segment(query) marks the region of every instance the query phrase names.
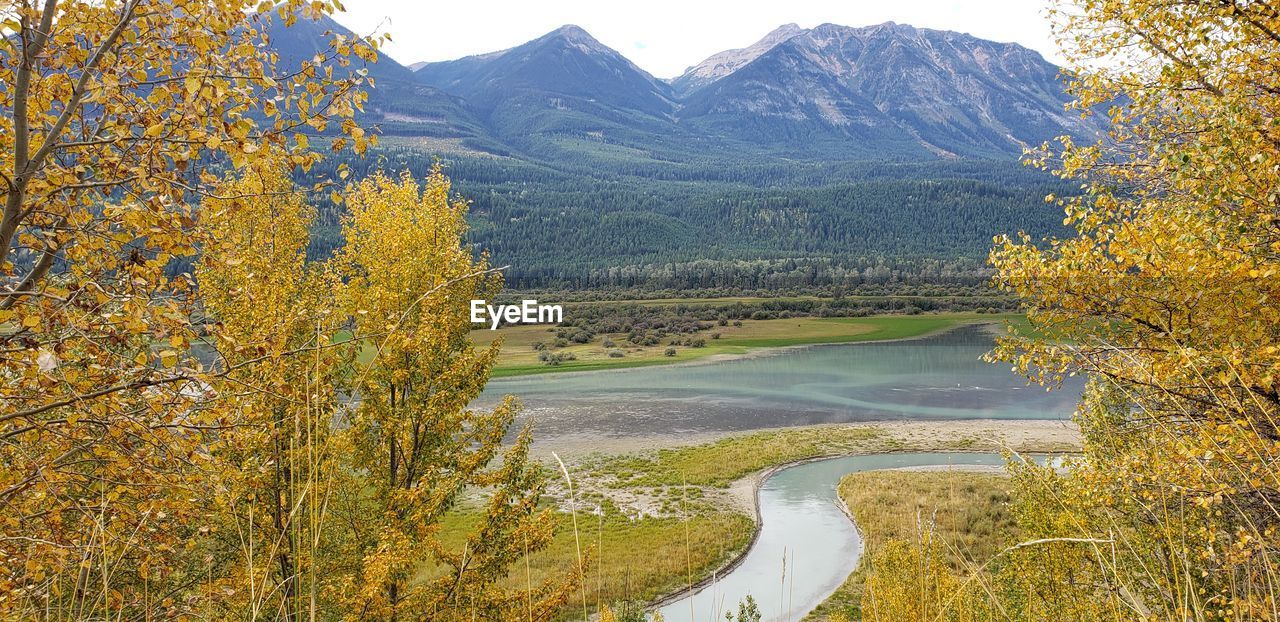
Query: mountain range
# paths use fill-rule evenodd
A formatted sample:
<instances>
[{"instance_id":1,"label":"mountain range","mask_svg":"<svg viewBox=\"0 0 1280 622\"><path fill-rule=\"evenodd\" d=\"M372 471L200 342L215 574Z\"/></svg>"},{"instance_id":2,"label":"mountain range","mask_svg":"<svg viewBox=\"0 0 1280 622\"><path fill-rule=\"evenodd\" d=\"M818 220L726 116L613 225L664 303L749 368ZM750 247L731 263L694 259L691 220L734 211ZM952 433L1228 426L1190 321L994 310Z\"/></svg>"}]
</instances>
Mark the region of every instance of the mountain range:
<instances>
[{"instance_id":1,"label":"mountain range","mask_svg":"<svg viewBox=\"0 0 1280 622\"><path fill-rule=\"evenodd\" d=\"M500 264L511 264L507 283L518 288L563 287L744 288L819 287L873 278L924 278L983 283L985 257L993 234L1023 231L1039 237L1062 233L1061 214L1041 200L1047 194L1069 195L1073 188L1017 163L1023 148L1065 134L1089 138L1101 129L1097 121L1069 112L1059 69L1032 49L952 32L887 23L865 27L784 25L747 47L714 54L672 80L657 79L577 26L568 25L510 49L451 60L402 66L386 56L363 66L376 81L362 122L385 136L376 157L345 161L357 175L375 168L424 172L441 157L458 191L472 200L470 240ZM294 27L268 30L271 44L285 64L312 57L332 32L351 34L336 21L299 21ZM342 243L337 233L338 210L322 210L312 256L323 256ZM313 175L336 175L337 159L313 168Z\"/></svg>"},{"instance_id":2,"label":"mountain range","mask_svg":"<svg viewBox=\"0 0 1280 622\"><path fill-rule=\"evenodd\" d=\"M511 49L446 61L418 63L406 68L383 56L372 73L380 82L372 97L372 114L385 133L458 139L456 144L478 151L560 154L566 151L618 153L633 150L658 160L705 152L730 150L818 158L896 157L905 159L1009 156L1061 134L1092 135L1098 131L1097 122L1063 110L1068 101L1058 68L1034 51L1014 43L997 43L958 32L924 29L892 22L859 28L825 24L809 29L788 23L750 46L715 54L671 81L658 80L577 26L568 25ZM288 29L273 38L275 48L309 54L321 30L346 32L330 20Z\"/></svg>"}]
</instances>

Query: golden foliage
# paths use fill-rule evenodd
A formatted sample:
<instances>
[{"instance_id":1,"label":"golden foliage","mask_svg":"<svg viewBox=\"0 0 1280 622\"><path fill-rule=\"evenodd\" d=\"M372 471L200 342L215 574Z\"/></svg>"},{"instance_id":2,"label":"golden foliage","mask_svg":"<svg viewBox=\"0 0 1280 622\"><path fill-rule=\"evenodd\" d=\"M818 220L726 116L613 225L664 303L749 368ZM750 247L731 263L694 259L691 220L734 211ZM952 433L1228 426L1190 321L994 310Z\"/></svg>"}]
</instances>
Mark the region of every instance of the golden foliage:
<instances>
[{"instance_id":1,"label":"golden foliage","mask_svg":"<svg viewBox=\"0 0 1280 622\"><path fill-rule=\"evenodd\" d=\"M508 566L528 552L543 549L551 539L550 510L537 508L544 483L540 469L526 460L531 436L527 428L491 469L518 408L510 397L489 413L466 408L482 389L497 356L498 343L479 351L470 343L469 301L491 297L500 285L500 276L460 242L466 227L466 203L450 197L450 184L437 167L423 185L406 174L397 179L378 174L350 188L344 199L350 213L343 230L347 243L334 260L345 281L340 306L372 348L371 362L355 364L353 388L361 398L346 421L353 474L359 467L358 501L341 510L340 524L360 525L345 536L344 559L360 561L343 569L336 597L352 619L393 618L399 611L427 612L433 620L507 619L531 612L542 620L564 601L572 582L551 582L511 592L500 586ZM484 521L459 550L445 547L439 537L439 521L467 489L487 488L488 499ZM434 563L451 569L434 580L411 581L426 551Z\"/></svg>"},{"instance_id":2,"label":"golden foliage","mask_svg":"<svg viewBox=\"0 0 1280 622\"><path fill-rule=\"evenodd\" d=\"M957 622L989 619L989 613L976 606L952 607L952 603L965 599L973 605L981 602L963 593L964 587L949 569L930 533L920 543L911 543L901 540L889 540L876 554L868 575L862 605L862 620L876 622L942 620Z\"/></svg>"},{"instance_id":3,"label":"golden foliage","mask_svg":"<svg viewBox=\"0 0 1280 622\"><path fill-rule=\"evenodd\" d=\"M216 378L217 406L236 424L220 433L212 454L225 472L216 482L210 533L224 549L225 566L212 572L206 591L221 593L222 616L245 610L254 618L278 616L293 620L315 605L302 599L321 587L328 570L324 503L332 494L331 482L341 464L336 453L339 443L331 428L344 372L336 345L330 341L347 320L335 308L335 293L341 285L324 265L307 265L304 261L314 211L281 169L254 165L236 179L217 187L217 195L243 198L205 200L199 220L210 236L198 263L199 299L209 316L206 344L227 364L227 373Z\"/></svg>"},{"instance_id":4,"label":"golden foliage","mask_svg":"<svg viewBox=\"0 0 1280 622\"><path fill-rule=\"evenodd\" d=\"M363 100L362 79L323 76L319 65L373 52L372 42L338 42L288 76L280 74L262 44L263 19L249 1L171 3L161 0L93 1L6 2L0 9L0 111L0 349L0 596L0 611L105 617L129 609L172 617L192 605L180 596L146 589L192 579L192 560L199 557L191 534L210 529L203 512L209 489L198 483L217 470L211 443L235 422L209 403L229 361L208 362L193 355L202 335L195 318L196 295L191 275L174 273L208 241L190 201L215 194L219 181L203 164L217 161L242 169L262 164L307 167L320 156L306 148L306 136L347 120ZM333 3L290 0L279 5L278 19L313 17L332 11Z\"/></svg>"},{"instance_id":5,"label":"golden foliage","mask_svg":"<svg viewBox=\"0 0 1280 622\"><path fill-rule=\"evenodd\" d=\"M542 476L527 460L528 432L503 453L500 446L517 410L511 401L486 414L466 409L487 380L494 350L475 351L466 340L466 300L494 294L501 280L463 245L465 203L450 198L448 182L437 170L425 185L378 176L350 189L349 247L331 262L304 262L314 210L290 177L323 157L310 146L317 136L332 136L325 148L362 152L377 140L351 120L373 82L349 63L374 60L378 41L334 35L315 57L282 72L263 38L266 20L314 19L338 8L333 0L283 2L134 0L100 2L47 0L0 4L0 199L0 569L0 619L351 618L501 619L514 610L546 620L571 581L552 581L514 591L497 587L511 562L542 547L551 535L549 517L537 508ZM433 539L437 523L465 491L486 503L486 513L462 551L448 550ZM449 578L420 584L408 580L416 566L442 563L453 569ZM371 360L360 355L372 343L379 351Z\"/></svg>"},{"instance_id":6,"label":"golden foliage","mask_svg":"<svg viewBox=\"0 0 1280 622\"><path fill-rule=\"evenodd\" d=\"M1085 434L1085 455L1064 473L1028 466L1018 467L1020 523L1030 540L1002 555L1007 569L991 601L1010 619L1214 620L1280 620L1280 537L1280 473L1280 391L1280 13L1272 3L1079 0L1054 10L1062 40L1076 67L1072 87L1083 113L1109 104L1113 130L1094 145L1063 139L1060 150L1042 149L1031 161L1083 184L1080 196L1047 198L1063 208L1077 235L1065 240L998 239L991 257L1000 286L1026 300L1029 320L1060 340L1003 339L994 355L1050 385L1066 374L1088 374L1092 379L1076 416Z\"/></svg>"},{"instance_id":7,"label":"golden foliage","mask_svg":"<svg viewBox=\"0 0 1280 622\"><path fill-rule=\"evenodd\" d=\"M1036 492L1048 503L1050 493L1072 500L1059 533L1117 540L1100 577L1121 610L1158 619L1276 619L1280 614L1276 585L1280 489L1276 465L1280 456L1277 379L1280 366L1280 178L1280 13L1267 3L1172 3L1153 0L1123 3L1091 1L1061 15L1066 43L1085 67L1072 87L1084 107L1114 100L1112 137L1092 147L1065 142L1056 172L1085 182L1083 195L1060 200L1078 235L1043 246L1003 239L991 256L1001 285L1027 299L1031 321L1056 328L1070 343L1006 341L997 353L1021 369L1051 379L1064 371L1095 376L1079 414L1088 452L1068 485Z\"/></svg>"}]
</instances>

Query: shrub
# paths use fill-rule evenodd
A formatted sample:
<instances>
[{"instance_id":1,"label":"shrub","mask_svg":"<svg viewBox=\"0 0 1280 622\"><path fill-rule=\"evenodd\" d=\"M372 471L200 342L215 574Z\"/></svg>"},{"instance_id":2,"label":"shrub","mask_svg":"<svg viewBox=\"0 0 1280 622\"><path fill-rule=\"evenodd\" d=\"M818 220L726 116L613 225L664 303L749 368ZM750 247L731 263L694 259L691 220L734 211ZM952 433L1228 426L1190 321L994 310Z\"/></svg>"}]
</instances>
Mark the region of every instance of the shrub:
<instances>
[{"instance_id":1,"label":"shrub","mask_svg":"<svg viewBox=\"0 0 1280 622\"><path fill-rule=\"evenodd\" d=\"M664 355L668 357L674 357L678 350L674 347L669 347L664 351Z\"/></svg>"},{"instance_id":2,"label":"shrub","mask_svg":"<svg viewBox=\"0 0 1280 622\"><path fill-rule=\"evenodd\" d=\"M608 356L611 358L620 358L625 356L625 353L618 349L614 349L609 351Z\"/></svg>"}]
</instances>

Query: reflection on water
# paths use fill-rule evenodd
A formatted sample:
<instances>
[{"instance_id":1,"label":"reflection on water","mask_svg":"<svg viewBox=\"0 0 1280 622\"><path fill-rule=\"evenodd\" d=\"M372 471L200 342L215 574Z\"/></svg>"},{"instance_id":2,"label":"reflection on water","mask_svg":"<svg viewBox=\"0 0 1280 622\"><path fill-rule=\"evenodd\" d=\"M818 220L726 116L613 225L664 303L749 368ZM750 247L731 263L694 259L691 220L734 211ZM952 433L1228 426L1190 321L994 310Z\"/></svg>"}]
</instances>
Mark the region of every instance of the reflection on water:
<instances>
[{"instance_id":1,"label":"reflection on water","mask_svg":"<svg viewBox=\"0 0 1280 622\"><path fill-rule=\"evenodd\" d=\"M648 367L603 372L561 373L492 380L479 400L484 405L506 394L518 395L525 403L525 415L535 417L540 438L570 433L592 433L618 436L678 432L717 432L799 425L893 419L1059 418L1069 417L1082 389L1082 382L1075 378L1059 391L1049 392L1010 372L1008 365L985 364L980 358L994 346L991 332L980 326L966 326L937 336L896 342L816 346L771 355L706 364Z\"/></svg>"},{"instance_id":2,"label":"reflection on water","mask_svg":"<svg viewBox=\"0 0 1280 622\"><path fill-rule=\"evenodd\" d=\"M835 487L845 474L860 471L923 465L1000 465L1004 460L997 454L935 453L931 454L886 454L838 458L799 465L782 470L766 480L759 493L762 523L759 537L739 566L692 596L667 605L660 610L666 622L723 620L724 612L732 610L749 594L757 601L764 622L798 621L830 595L856 567L862 551L862 542L858 532L837 504ZM784 553L786 557L786 580L783 571Z\"/></svg>"}]
</instances>

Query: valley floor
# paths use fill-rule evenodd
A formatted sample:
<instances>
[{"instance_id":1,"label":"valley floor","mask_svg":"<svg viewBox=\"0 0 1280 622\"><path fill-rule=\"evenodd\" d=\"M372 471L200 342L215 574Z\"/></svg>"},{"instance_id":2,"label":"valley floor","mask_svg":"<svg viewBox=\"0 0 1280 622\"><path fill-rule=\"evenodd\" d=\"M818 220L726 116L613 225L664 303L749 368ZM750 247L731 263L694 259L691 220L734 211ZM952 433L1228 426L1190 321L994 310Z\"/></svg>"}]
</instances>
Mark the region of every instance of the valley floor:
<instances>
[{"instance_id":1,"label":"valley floor","mask_svg":"<svg viewBox=\"0 0 1280 622\"><path fill-rule=\"evenodd\" d=\"M574 433L535 438L531 456L546 465L550 485L546 497L558 527L550 549L533 556L528 570L509 580L520 585L551 579L576 564L580 544L592 560L583 594L577 593L563 611L564 620L580 616L583 598L592 611L600 604L631 602L633 607L652 602L731 567L748 549L757 530L756 491L768 473L783 465L830 456L895 452L1074 452L1080 450L1080 431L1068 420L1005 420L891 421L779 428L741 432L691 433L687 431L620 436L601 433ZM880 341L923 337L968 324L1026 326L1024 317L1012 314L942 313L851 318L793 318L742 321L741 326L719 326L696 334L722 333L699 348L680 347L676 356L664 356L665 345L626 348L625 357L609 358L603 340L622 342L624 335L597 335L589 342L555 349L574 353L577 358L552 367L539 362L534 343L554 340L554 326L518 326L472 333L477 344L503 339L496 376L615 368L676 363L703 363L726 358L763 355L785 348L812 344ZM933 503L939 478L956 477L986 493L998 487L999 475L960 474L916 477L901 475L903 509ZM461 547L482 506L477 503L446 520L445 533ZM861 579L855 575L820 612L854 612ZM988 516L992 508L965 509L959 516ZM573 484L572 495L556 459L563 460ZM961 511L939 501L939 512ZM841 492L852 507L855 502L842 486ZM424 567L421 577L431 576L434 570Z\"/></svg>"},{"instance_id":2,"label":"valley floor","mask_svg":"<svg viewBox=\"0 0 1280 622\"><path fill-rule=\"evenodd\" d=\"M654 365L721 360L757 354L770 348L820 344L884 341L924 337L962 325L980 323L1026 325L1024 316L1016 314L938 313L913 315L887 315L852 318L799 317L784 319L742 320L739 326L730 324L701 331L693 336L703 339L702 347L677 346L669 355L669 342L648 346L638 346L624 342L626 335L619 333L598 335L591 342L554 347L556 327L544 325L525 325L509 326L494 330L480 329L472 332L472 340L481 347L500 339L502 344L498 362L492 377L504 377L530 374L611 369ZM534 344L544 344L550 352L574 358L550 366L539 360L541 352ZM616 347L606 347L606 341L616 343Z\"/></svg>"}]
</instances>

